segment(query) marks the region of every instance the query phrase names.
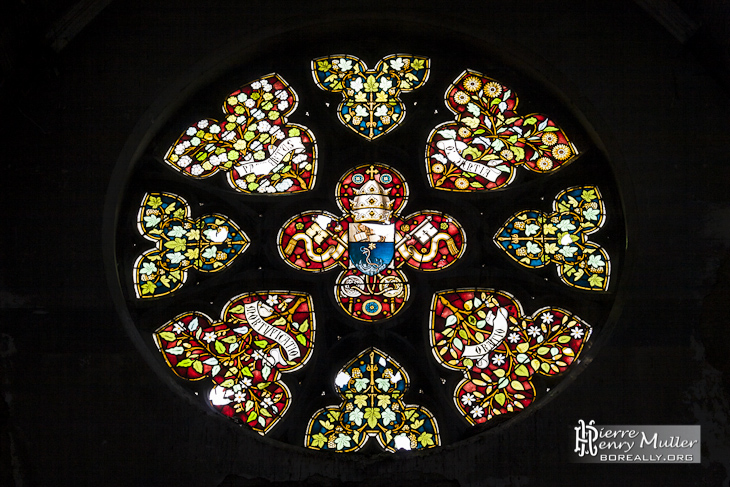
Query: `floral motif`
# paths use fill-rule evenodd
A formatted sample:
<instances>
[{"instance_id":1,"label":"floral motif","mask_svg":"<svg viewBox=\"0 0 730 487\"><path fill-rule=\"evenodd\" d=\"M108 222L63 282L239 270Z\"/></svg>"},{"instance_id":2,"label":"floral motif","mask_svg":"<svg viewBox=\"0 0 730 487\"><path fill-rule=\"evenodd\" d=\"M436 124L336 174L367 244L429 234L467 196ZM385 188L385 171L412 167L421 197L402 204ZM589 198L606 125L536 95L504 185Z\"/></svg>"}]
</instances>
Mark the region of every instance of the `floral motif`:
<instances>
[{"instance_id":1,"label":"floral motif","mask_svg":"<svg viewBox=\"0 0 730 487\"><path fill-rule=\"evenodd\" d=\"M456 114L456 121L443 123L435 128L431 133L426 151L426 166L430 184L433 188L449 191L480 191L501 189L511 183L515 176L517 167L522 166L534 172L543 173L552 172L564 166L576 157L578 152L561 128L543 114L518 115L515 110L519 99L508 87L477 72L466 70L447 89L445 102L451 111Z\"/></svg>"},{"instance_id":2,"label":"floral motif","mask_svg":"<svg viewBox=\"0 0 730 487\"><path fill-rule=\"evenodd\" d=\"M430 68L430 62L428 58L403 54L394 54L382 58L373 70L368 70L366 64L353 55L335 55L318 58L312 61L312 71L315 83L324 91L342 92L343 100L338 107L338 117L343 124L368 140L372 140L392 130L400 124L405 116L405 107L399 97L401 92L405 93L420 88L427 80Z\"/></svg>"},{"instance_id":3,"label":"floral motif","mask_svg":"<svg viewBox=\"0 0 730 487\"><path fill-rule=\"evenodd\" d=\"M280 381L280 374L300 369L308 360L313 347L315 331L315 319L310 295L286 291L263 291L239 295L230 300L222 312L220 321L215 322L202 312L187 312L178 316L154 332L155 341L166 362L177 376L193 381L209 378L215 383L209 394L209 401L216 410L239 423L246 424L259 433L265 434L279 421L289 407L291 395L286 385ZM268 299L276 295L278 304L270 306Z\"/></svg>"},{"instance_id":4,"label":"floral motif","mask_svg":"<svg viewBox=\"0 0 730 487\"><path fill-rule=\"evenodd\" d=\"M440 438L436 421L432 414L423 407L405 404L402 399L408 389L409 378L405 370L389 356L377 349L373 348L366 350L340 370L335 379L335 387L342 400L341 405L319 409L310 420L305 438L305 446L312 449L351 452L362 448L370 436L375 436L383 449L392 452L400 449L409 450L432 448L440 445Z\"/></svg>"},{"instance_id":5,"label":"floral motif","mask_svg":"<svg viewBox=\"0 0 730 487\"><path fill-rule=\"evenodd\" d=\"M463 371L465 377L454 390L454 404L470 424L484 423L500 415L517 412L529 406L535 399L537 392L533 384L533 377L536 373L552 376L563 373L580 354L591 333L591 327L569 312L559 308L551 307L538 310L531 316L525 316L518 301L506 292L487 289L460 289L439 292L433 296L430 321L430 338L433 355L444 367ZM555 321L537 320L542 316L551 315Z\"/></svg>"},{"instance_id":6,"label":"floral motif","mask_svg":"<svg viewBox=\"0 0 730 487\"><path fill-rule=\"evenodd\" d=\"M588 240L587 236L599 230L604 222L606 215L603 199L597 187L593 186L580 186L566 189L557 195L553 203L553 213L547 214L537 210L526 210L518 212L507 221L494 237L495 244L521 265L531 268L539 268L551 263L556 264L559 277L565 284L580 289L594 291L604 291L608 289L610 274L610 259L607 251L597 244Z\"/></svg>"},{"instance_id":7,"label":"floral motif","mask_svg":"<svg viewBox=\"0 0 730 487\"><path fill-rule=\"evenodd\" d=\"M278 236L279 252L282 259L296 269L311 272L324 272L340 266L345 269L337 278L335 297L344 311L358 320L371 322L391 318L400 310L409 297L410 289L406 275L398 269L405 265L424 271L440 271L455 263L465 250L466 243L463 229L456 220L443 213L427 210L418 212L406 217L398 216L407 201L408 187L401 174L391 167L381 164L357 166L341 178L336 190L337 204L345 215L340 217L325 211L308 211L295 216L283 225Z\"/></svg>"},{"instance_id":8,"label":"floral motif","mask_svg":"<svg viewBox=\"0 0 730 487\"><path fill-rule=\"evenodd\" d=\"M316 145L314 137L307 127L296 124L287 123L287 115L295 111L298 101L295 91L277 74L269 74L242 87L229 95L223 105L225 120L203 119L189 127L168 150L164 160L181 173L194 178L206 178L219 171L226 171L230 186L243 193L264 194L290 194L309 190L314 186L316 174Z\"/></svg>"},{"instance_id":9,"label":"floral motif","mask_svg":"<svg viewBox=\"0 0 730 487\"><path fill-rule=\"evenodd\" d=\"M188 269L193 268L203 272L217 272L231 264L236 257L245 251L249 244L249 238L228 217L218 214L210 214L192 220L190 206L182 197L169 193L147 193L143 198L137 218L138 231L146 238L156 242L156 247L146 251L137 258L133 270L134 287L137 298L155 298L168 295L182 287L186 280Z\"/></svg>"}]
</instances>

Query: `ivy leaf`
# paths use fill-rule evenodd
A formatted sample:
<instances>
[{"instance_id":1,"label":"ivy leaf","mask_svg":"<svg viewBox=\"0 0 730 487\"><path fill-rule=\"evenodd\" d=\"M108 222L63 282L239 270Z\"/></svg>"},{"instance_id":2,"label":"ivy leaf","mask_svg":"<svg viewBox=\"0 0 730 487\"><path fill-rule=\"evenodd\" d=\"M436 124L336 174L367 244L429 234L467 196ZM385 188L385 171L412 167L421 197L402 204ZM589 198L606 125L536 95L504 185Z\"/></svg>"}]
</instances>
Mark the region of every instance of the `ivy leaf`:
<instances>
[{"instance_id":1,"label":"ivy leaf","mask_svg":"<svg viewBox=\"0 0 730 487\"><path fill-rule=\"evenodd\" d=\"M588 280L589 284L593 287L602 288L603 284L604 278L599 276L596 274L590 276Z\"/></svg>"},{"instance_id":2,"label":"ivy leaf","mask_svg":"<svg viewBox=\"0 0 730 487\"><path fill-rule=\"evenodd\" d=\"M149 281L147 281L141 286L142 294L153 294L156 290L156 286L153 282Z\"/></svg>"},{"instance_id":3,"label":"ivy leaf","mask_svg":"<svg viewBox=\"0 0 730 487\"><path fill-rule=\"evenodd\" d=\"M591 202L592 200L596 199L596 195L594 190L590 189L592 190L583 190L581 194L581 198L585 201L587 202Z\"/></svg>"},{"instance_id":4,"label":"ivy leaf","mask_svg":"<svg viewBox=\"0 0 730 487\"><path fill-rule=\"evenodd\" d=\"M342 433L340 433L338 437L335 439L335 443L338 450L340 450L346 447L350 447L351 439L350 437Z\"/></svg>"},{"instance_id":5,"label":"ivy leaf","mask_svg":"<svg viewBox=\"0 0 730 487\"><path fill-rule=\"evenodd\" d=\"M311 437L312 443L311 441L311 446L313 446L317 448L321 448L328 442L326 437L321 433L317 433L317 434Z\"/></svg>"},{"instance_id":6,"label":"ivy leaf","mask_svg":"<svg viewBox=\"0 0 730 487\"><path fill-rule=\"evenodd\" d=\"M187 243L186 239L180 238L175 238L175 240L169 241L164 244L164 247L168 248L176 252L180 252L186 249Z\"/></svg>"},{"instance_id":7,"label":"ivy leaf","mask_svg":"<svg viewBox=\"0 0 730 487\"><path fill-rule=\"evenodd\" d=\"M367 92L375 92L379 91L379 84L373 75L370 75L367 79L364 85L364 91Z\"/></svg>"},{"instance_id":8,"label":"ivy leaf","mask_svg":"<svg viewBox=\"0 0 730 487\"><path fill-rule=\"evenodd\" d=\"M367 378L357 378L359 379L355 379L355 388L357 392L360 392L366 389L369 381Z\"/></svg>"},{"instance_id":9,"label":"ivy leaf","mask_svg":"<svg viewBox=\"0 0 730 487\"><path fill-rule=\"evenodd\" d=\"M374 428L377 424L379 418L381 418L380 409L378 408L366 408L364 418L367 419L369 427Z\"/></svg>"},{"instance_id":10,"label":"ivy leaf","mask_svg":"<svg viewBox=\"0 0 730 487\"><path fill-rule=\"evenodd\" d=\"M423 447L427 447L433 445L434 445L433 438L432 440L433 435L430 433L424 432L418 437L418 441Z\"/></svg>"}]
</instances>

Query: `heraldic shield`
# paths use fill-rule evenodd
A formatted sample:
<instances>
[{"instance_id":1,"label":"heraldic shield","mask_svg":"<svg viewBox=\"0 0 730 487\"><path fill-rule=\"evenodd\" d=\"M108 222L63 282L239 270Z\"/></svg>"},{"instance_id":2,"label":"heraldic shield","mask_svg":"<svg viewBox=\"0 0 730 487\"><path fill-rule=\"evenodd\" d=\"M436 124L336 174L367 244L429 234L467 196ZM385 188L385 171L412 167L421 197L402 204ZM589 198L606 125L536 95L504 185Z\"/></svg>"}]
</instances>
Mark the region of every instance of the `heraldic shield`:
<instances>
[{"instance_id":1,"label":"heraldic shield","mask_svg":"<svg viewBox=\"0 0 730 487\"><path fill-rule=\"evenodd\" d=\"M395 224L355 223L349 226L349 254L351 267L355 268L367 275L373 276L381 272L388 267L392 267L392 263L395 253L395 245L394 241L395 229Z\"/></svg>"}]
</instances>

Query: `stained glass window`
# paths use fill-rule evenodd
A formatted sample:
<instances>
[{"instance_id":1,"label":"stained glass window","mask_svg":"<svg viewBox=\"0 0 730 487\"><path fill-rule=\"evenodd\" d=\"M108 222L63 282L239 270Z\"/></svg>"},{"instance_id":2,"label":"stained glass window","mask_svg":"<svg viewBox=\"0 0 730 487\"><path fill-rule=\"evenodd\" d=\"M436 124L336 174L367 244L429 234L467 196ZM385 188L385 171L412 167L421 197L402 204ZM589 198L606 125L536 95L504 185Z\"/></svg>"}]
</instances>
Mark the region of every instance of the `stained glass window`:
<instances>
[{"instance_id":1,"label":"stained glass window","mask_svg":"<svg viewBox=\"0 0 730 487\"><path fill-rule=\"evenodd\" d=\"M620 196L608 161L574 114L538 81L473 50L447 51L424 39L413 41L413 54L323 41L293 46L284 42L198 85L195 94L167 109L164 122L139 149L140 158L130 165L119 201L115 238L119 292L128 324L157 368L196 403L241 425L243 434L253 433L313 450L369 453L432 449L474 436L548 399L547 391L579 370L607 322L620 276L625 236Z\"/></svg>"}]
</instances>

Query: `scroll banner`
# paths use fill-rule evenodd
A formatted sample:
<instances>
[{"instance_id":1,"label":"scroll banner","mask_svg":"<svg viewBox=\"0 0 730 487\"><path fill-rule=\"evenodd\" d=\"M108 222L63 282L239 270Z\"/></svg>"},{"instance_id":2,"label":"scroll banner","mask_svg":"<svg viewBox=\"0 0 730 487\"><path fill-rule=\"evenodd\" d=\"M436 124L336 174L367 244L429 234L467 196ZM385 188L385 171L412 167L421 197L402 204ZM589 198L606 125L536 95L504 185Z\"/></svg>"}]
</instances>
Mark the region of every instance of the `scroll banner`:
<instances>
[{"instance_id":1,"label":"scroll banner","mask_svg":"<svg viewBox=\"0 0 730 487\"><path fill-rule=\"evenodd\" d=\"M252 173L258 176L270 173L289 153L294 152L300 153L306 150L300 137L290 137L282 141L269 158L258 162L246 163L236 166L236 170L241 177Z\"/></svg>"},{"instance_id":2,"label":"scroll banner","mask_svg":"<svg viewBox=\"0 0 730 487\"><path fill-rule=\"evenodd\" d=\"M452 139L445 139L436 143L437 148L444 152L448 160L456 165L464 171L478 174L491 182L495 182L500 175L501 171L489 165L497 165L503 162L498 159L491 161L486 165L475 161L470 161L463 158L456 146L456 140Z\"/></svg>"},{"instance_id":3,"label":"scroll banner","mask_svg":"<svg viewBox=\"0 0 730 487\"><path fill-rule=\"evenodd\" d=\"M508 329L508 314L506 308L499 308L496 314L489 313L486 319L487 323L493 326L493 330L488 339L476 345L471 345L465 346L462 354L462 358L479 359L491 351L504 340Z\"/></svg>"},{"instance_id":4,"label":"scroll banner","mask_svg":"<svg viewBox=\"0 0 730 487\"><path fill-rule=\"evenodd\" d=\"M260 315L258 310L260 302L258 302L244 304L245 314L247 320L250 326L258 333L276 342L281 345L287 355L287 359L290 361L300 357L300 353L299 348L295 340L287 333L267 323Z\"/></svg>"}]
</instances>

